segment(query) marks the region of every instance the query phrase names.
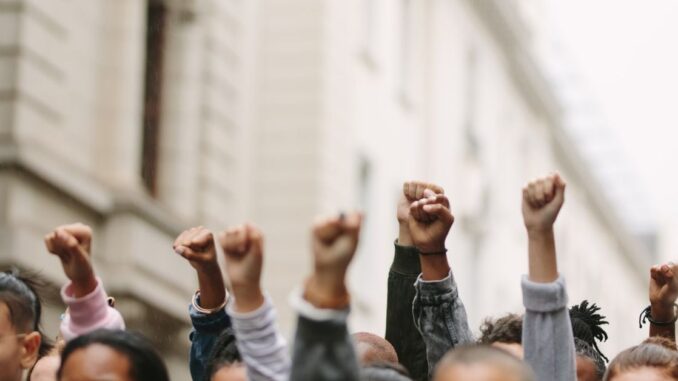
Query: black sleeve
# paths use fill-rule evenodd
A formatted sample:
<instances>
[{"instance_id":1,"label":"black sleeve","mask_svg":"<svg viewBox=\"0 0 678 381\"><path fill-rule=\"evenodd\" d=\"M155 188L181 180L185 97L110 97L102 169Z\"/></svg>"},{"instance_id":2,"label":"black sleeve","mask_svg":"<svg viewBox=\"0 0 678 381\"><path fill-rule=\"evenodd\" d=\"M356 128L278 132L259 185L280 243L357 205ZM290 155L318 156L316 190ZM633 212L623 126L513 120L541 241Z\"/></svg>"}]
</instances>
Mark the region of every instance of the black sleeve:
<instances>
[{"instance_id":1,"label":"black sleeve","mask_svg":"<svg viewBox=\"0 0 678 381\"><path fill-rule=\"evenodd\" d=\"M426 381L428 377L428 366L426 356L426 348L423 340L414 323L412 305L415 295L414 283L421 272L418 250L414 247L399 246L396 241L394 259L388 277L388 288L385 338L394 346L401 364L406 367L415 381Z\"/></svg>"}]
</instances>

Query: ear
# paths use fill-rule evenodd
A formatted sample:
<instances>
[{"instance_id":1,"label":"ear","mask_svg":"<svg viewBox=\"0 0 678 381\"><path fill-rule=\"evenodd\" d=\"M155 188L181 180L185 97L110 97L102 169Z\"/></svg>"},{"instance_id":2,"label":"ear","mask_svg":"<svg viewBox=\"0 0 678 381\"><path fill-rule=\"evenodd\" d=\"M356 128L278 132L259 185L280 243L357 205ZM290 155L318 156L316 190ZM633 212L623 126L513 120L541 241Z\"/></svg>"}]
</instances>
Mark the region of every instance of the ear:
<instances>
[{"instance_id":1,"label":"ear","mask_svg":"<svg viewBox=\"0 0 678 381\"><path fill-rule=\"evenodd\" d=\"M28 369L35 365L38 358L39 353L39 349L41 345L42 338L40 333L35 331L28 334L23 338L23 342L21 350L21 359L20 359L22 368Z\"/></svg>"}]
</instances>

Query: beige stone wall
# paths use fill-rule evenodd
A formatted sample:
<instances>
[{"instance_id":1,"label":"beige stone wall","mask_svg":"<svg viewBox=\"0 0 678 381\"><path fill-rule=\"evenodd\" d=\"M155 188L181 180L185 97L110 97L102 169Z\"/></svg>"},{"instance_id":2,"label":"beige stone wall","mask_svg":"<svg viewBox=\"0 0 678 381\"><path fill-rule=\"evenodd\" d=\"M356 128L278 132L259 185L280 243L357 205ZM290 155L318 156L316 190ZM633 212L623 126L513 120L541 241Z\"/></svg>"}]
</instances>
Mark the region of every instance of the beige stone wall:
<instances>
[{"instance_id":1,"label":"beige stone wall","mask_svg":"<svg viewBox=\"0 0 678 381\"><path fill-rule=\"evenodd\" d=\"M95 227L95 265L132 327L149 333L168 357L175 380L187 379L187 303L196 287L195 276L185 262L171 252L171 242L180 230L199 222L216 230L248 220L258 223L266 234L265 287L276 303L285 335L291 336L295 318L286 298L309 272L309 226L316 214L362 207L367 215L358 256L349 276L353 299L352 329L382 333L384 328L386 279L396 233L395 206L403 180L423 177L443 184L450 195L457 220L449 239L450 258L474 328L487 315L520 310L519 278L526 268L526 245L520 213L520 190L525 180L559 168L569 181L567 204L558 224L560 270L568 278L572 303L587 297L600 304L611 319L610 353L639 339L644 332L630 328L644 303L646 255L602 196L574 147L559 127L558 107L533 63L529 47L522 46L525 18L508 11L497 0L417 1L356 0L168 1L170 12L166 47L157 197L148 196L140 183L146 2L136 0L0 0L0 263L40 269L55 286L65 281L56 260L44 252L41 236L58 224L80 220ZM45 325L54 333L60 306L52 306Z\"/></svg>"}]
</instances>

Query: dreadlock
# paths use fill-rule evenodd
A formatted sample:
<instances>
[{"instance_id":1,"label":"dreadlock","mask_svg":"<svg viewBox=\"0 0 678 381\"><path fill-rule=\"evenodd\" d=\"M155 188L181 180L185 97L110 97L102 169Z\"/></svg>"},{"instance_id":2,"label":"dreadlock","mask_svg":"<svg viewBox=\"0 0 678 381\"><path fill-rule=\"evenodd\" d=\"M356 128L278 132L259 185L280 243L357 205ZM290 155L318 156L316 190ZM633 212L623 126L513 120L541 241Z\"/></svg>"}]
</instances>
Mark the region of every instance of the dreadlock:
<instances>
[{"instance_id":1,"label":"dreadlock","mask_svg":"<svg viewBox=\"0 0 678 381\"><path fill-rule=\"evenodd\" d=\"M608 335L602 326L609 324L605 316L601 315L597 312L601 309L594 303L590 304L586 299L578 305L572 306L569 311L574 337L579 339L587 343L607 362L610 360L602 353L597 344L596 340L602 342L608 340Z\"/></svg>"}]
</instances>

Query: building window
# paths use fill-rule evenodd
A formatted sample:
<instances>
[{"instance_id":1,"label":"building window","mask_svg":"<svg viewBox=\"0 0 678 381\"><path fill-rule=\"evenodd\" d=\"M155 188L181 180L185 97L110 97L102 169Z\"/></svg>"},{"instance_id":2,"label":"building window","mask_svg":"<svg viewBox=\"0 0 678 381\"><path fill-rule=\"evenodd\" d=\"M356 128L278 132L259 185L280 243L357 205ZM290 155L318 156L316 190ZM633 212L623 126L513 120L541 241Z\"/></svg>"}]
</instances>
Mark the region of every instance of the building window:
<instances>
[{"instance_id":1,"label":"building window","mask_svg":"<svg viewBox=\"0 0 678 381\"><path fill-rule=\"evenodd\" d=\"M146 53L144 93L143 123L141 176L144 187L153 195L157 195L157 176L159 157L159 144L161 124L162 87L163 69L163 58L167 19L167 6L162 0L148 0L146 31Z\"/></svg>"}]
</instances>

